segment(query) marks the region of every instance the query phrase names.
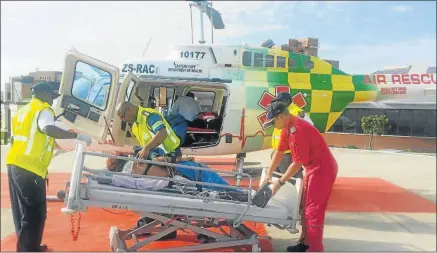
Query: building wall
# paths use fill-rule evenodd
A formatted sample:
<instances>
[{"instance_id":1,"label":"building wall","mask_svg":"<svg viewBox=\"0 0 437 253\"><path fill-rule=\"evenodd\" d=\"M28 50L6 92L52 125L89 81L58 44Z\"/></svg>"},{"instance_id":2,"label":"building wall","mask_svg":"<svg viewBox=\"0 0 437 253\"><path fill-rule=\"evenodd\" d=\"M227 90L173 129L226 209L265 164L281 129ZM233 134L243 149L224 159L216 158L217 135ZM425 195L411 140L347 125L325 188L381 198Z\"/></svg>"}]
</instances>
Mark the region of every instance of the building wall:
<instances>
[{"instance_id":1,"label":"building wall","mask_svg":"<svg viewBox=\"0 0 437 253\"><path fill-rule=\"evenodd\" d=\"M39 83L48 81L55 82L60 82L62 77L62 72L58 71L38 71L34 72L30 72L29 75L23 76L11 77L9 84L5 84L5 91L2 90L4 102L8 102L10 101L14 103L22 101L28 101L32 95L31 90L32 86ZM7 100L9 96L10 100Z\"/></svg>"},{"instance_id":2,"label":"building wall","mask_svg":"<svg viewBox=\"0 0 437 253\"><path fill-rule=\"evenodd\" d=\"M60 81L60 76L61 78L62 73L58 71L35 71L37 72L32 72L28 74L33 77L35 82L52 81L52 82L56 81Z\"/></svg>"},{"instance_id":3,"label":"building wall","mask_svg":"<svg viewBox=\"0 0 437 253\"><path fill-rule=\"evenodd\" d=\"M424 137L390 136L375 136L373 139L373 149L376 150L390 149L403 150L409 150L417 152L436 152L436 137ZM324 133L323 135L328 144L328 145L336 147L350 147L354 146L361 149L366 149L367 136L363 134L332 133Z\"/></svg>"}]
</instances>

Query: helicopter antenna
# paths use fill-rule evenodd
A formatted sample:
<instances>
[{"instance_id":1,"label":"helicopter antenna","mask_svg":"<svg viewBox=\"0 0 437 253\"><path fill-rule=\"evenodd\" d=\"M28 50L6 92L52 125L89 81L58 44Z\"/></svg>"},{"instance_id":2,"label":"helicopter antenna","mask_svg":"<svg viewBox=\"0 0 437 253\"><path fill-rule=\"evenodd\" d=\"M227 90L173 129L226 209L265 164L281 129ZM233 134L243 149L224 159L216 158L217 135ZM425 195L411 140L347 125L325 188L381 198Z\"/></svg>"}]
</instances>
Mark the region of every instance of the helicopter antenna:
<instances>
[{"instance_id":1,"label":"helicopter antenna","mask_svg":"<svg viewBox=\"0 0 437 253\"><path fill-rule=\"evenodd\" d=\"M204 35L204 31L203 16L204 12L208 17L210 19L211 25L211 35L212 43L214 42L213 31L213 29L224 29L225 27L220 13L212 7L212 3L209 2L204 0L193 0L190 4L190 13L191 11L191 7L193 6L198 8L200 12L200 36L199 43L201 44L205 44ZM191 26L192 38L192 43L194 42L193 35L193 30ZM192 22L192 14L191 16L191 24Z\"/></svg>"},{"instance_id":2,"label":"helicopter antenna","mask_svg":"<svg viewBox=\"0 0 437 253\"><path fill-rule=\"evenodd\" d=\"M150 44L152 38L150 38L148 43L144 51L143 52L142 56L143 58Z\"/></svg>"}]
</instances>

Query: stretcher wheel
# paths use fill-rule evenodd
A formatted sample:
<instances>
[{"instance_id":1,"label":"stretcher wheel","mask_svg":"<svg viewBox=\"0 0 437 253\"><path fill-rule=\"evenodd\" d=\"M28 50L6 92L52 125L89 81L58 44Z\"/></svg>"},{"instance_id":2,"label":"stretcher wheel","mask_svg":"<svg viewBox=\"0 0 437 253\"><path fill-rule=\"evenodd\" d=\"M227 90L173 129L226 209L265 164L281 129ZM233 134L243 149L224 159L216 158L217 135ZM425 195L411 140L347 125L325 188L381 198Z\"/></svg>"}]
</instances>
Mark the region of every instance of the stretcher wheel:
<instances>
[{"instance_id":1,"label":"stretcher wheel","mask_svg":"<svg viewBox=\"0 0 437 253\"><path fill-rule=\"evenodd\" d=\"M57 192L57 197L62 200L64 200L66 196L66 192L63 190L61 190Z\"/></svg>"}]
</instances>

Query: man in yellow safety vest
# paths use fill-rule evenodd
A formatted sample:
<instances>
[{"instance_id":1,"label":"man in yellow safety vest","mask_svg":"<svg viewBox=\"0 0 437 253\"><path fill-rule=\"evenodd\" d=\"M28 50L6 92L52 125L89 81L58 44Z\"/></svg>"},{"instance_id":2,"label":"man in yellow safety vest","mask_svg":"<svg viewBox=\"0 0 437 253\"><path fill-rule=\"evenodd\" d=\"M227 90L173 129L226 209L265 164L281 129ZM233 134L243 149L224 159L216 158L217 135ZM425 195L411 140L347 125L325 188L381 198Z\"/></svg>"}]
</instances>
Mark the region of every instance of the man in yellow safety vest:
<instances>
[{"instance_id":1,"label":"man in yellow safety vest","mask_svg":"<svg viewBox=\"0 0 437 253\"><path fill-rule=\"evenodd\" d=\"M157 156L172 156L177 157L182 155L180 148L180 137L175 133L166 120L156 109L148 108L144 108L140 106L136 106L129 102L122 102L117 107L117 114L120 119L129 123L133 123L132 132L133 133L143 149L138 154L139 158L150 160Z\"/></svg>"},{"instance_id":2,"label":"man in yellow safety vest","mask_svg":"<svg viewBox=\"0 0 437 253\"><path fill-rule=\"evenodd\" d=\"M14 223L17 236L17 252L36 252L47 251L47 246L41 244L47 212L46 199L46 186L45 181L54 150L54 139L75 139L91 143L91 139L88 135L79 134L67 131L55 126L55 116L54 112L51 108L52 103L59 95L56 90L55 83L38 83L32 87L33 97L30 102L19 110L12 120L12 135L11 146L6 159L6 163L8 170L8 176L11 205Z\"/></svg>"},{"instance_id":3,"label":"man in yellow safety vest","mask_svg":"<svg viewBox=\"0 0 437 253\"><path fill-rule=\"evenodd\" d=\"M286 92L283 92L278 94L276 98L271 101L273 102L280 102L284 104L288 107L290 114L295 116L300 115L303 110L296 105L292 103L292 99L290 94ZM277 172L284 174L292 162L291 154L290 150L287 150L282 158L280 163L276 169ZM272 147L273 151L271 156L273 162L280 139L281 129L275 128L272 135ZM303 170L301 167L297 173L296 173L294 177L299 178L303 178ZM309 118L308 119L304 118L307 122ZM312 121L309 123L313 124ZM273 171L272 169L268 171Z\"/></svg>"}]
</instances>

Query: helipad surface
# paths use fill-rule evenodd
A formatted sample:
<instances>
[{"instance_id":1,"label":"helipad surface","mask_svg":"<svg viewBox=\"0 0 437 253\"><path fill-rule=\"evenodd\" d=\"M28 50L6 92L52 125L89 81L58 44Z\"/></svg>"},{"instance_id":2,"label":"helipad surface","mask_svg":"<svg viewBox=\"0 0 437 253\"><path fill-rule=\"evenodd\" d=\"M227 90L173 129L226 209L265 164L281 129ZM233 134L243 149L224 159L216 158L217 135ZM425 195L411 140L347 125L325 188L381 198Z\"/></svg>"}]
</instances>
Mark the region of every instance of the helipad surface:
<instances>
[{"instance_id":1,"label":"helipad surface","mask_svg":"<svg viewBox=\"0 0 437 253\"><path fill-rule=\"evenodd\" d=\"M422 155L340 149L332 149L339 163L339 176L329 205L325 228L324 242L326 251L436 251L436 205L436 155ZM66 222L60 226L52 226L54 217L47 225L44 241L49 241L49 236L62 234L63 245L51 247L53 251L73 249L87 251L108 250L106 228L114 224L110 220L100 221L98 227L89 220L87 226L85 217L81 223L82 229L77 242L72 241L70 233L70 224ZM4 161L7 153L7 147L2 146L1 166L2 170L2 212L1 223L2 251L14 250L15 237L8 195ZM273 227L266 227L267 233L273 239L271 244L264 243L263 250L284 251L287 246L295 243L299 235L293 235ZM70 153L55 158L50 167L50 173L56 173L59 177L66 178L74 155ZM246 161L255 161L268 164L270 157L270 150L248 154ZM61 203L49 203L49 213L67 222L67 217L59 216ZM95 240L103 240L99 243L99 248L83 243L89 233L94 233ZM101 168L102 162L101 158L93 158L86 162L87 166L94 168ZM63 179L54 185L50 182L50 188L61 187ZM137 217L130 217L131 223ZM117 215L118 219L123 216Z\"/></svg>"}]
</instances>

